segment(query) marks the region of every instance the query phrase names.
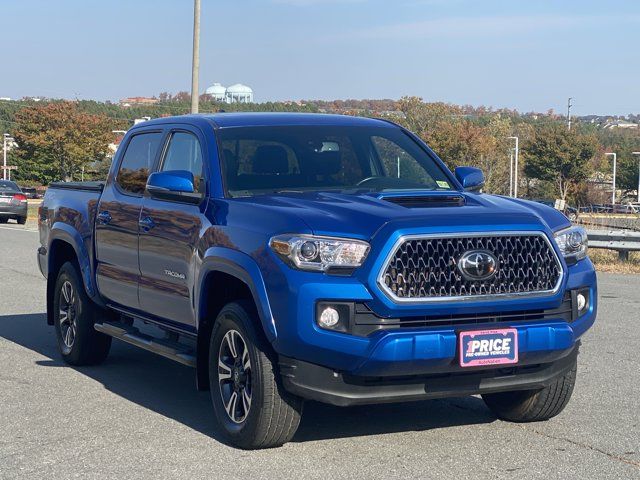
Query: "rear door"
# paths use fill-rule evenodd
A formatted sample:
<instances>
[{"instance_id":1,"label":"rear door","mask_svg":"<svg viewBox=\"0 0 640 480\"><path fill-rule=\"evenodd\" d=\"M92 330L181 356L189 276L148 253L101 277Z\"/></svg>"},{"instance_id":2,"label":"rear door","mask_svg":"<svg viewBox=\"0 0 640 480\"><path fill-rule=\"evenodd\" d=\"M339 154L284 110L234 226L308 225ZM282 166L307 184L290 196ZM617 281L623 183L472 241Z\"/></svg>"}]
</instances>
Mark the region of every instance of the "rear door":
<instances>
[{"instance_id":1,"label":"rear door","mask_svg":"<svg viewBox=\"0 0 640 480\"><path fill-rule=\"evenodd\" d=\"M199 205L151 198L146 194L140 220L145 227L140 230L139 257L141 275L139 292L141 309L146 312L178 324L189 330L195 327L195 313L193 301L194 272L197 253L197 245L204 220L206 186L204 158L206 158L204 149L205 143L198 129L185 126L180 126L171 130L157 171L185 170L191 172L195 178L194 187L202 194L202 201Z\"/></svg>"},{"instance_id":2,"label":"rear door","mask_svg":"<svg viewBox=\"0 0 640 480\"><path fill-rule=\"evenodd\" d=\"M114 177L109 179L99 202L95 233L97 265L96 271L98 288L101 294L113 303L130 308L139 308L138 288L140 273L138 262L138 243L139 221L147 178L156 164L164 134L162 130L144 130L131 136L127 143Z\"/></svg>"}]
</instances>

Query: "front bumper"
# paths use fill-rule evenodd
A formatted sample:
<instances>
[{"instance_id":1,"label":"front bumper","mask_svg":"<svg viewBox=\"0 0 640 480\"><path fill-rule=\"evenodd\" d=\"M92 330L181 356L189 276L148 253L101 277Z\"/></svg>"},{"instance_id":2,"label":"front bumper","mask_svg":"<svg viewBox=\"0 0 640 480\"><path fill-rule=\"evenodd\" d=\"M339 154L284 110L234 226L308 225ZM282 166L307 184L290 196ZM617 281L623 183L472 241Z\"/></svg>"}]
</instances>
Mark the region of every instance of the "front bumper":
<instances>
[{"instance_id":1,"label":"front bumper","mask_svg":"<svg viewBox=\"0 0 640 480\"><path fill-rule=\"evenodd\" d=\"M279 355L322 366L337 372L358 376L378 376L382 377L455 373L459 370L457 341L460 331L481 330L485 328L516 328L518 332L519 366L554 362L563 356L594 323L597 312L597 289L595 272L590 261L586 259L568 268L566 280L557 296L485 302L452 302L441 305L427 305L395 306L386 309L357 277L338 277L290 271L289 289L280 289L281 295L270 294L270 303L276 323L277 336L272 346ZM359 302L366 304L380 317L406 318L421 315L495 315L534 310L550 311L560 308L567 291L589 288L590 304L588 310L576 318L567 320L565 315L545 315L544 319L506 320L493 323L444 324L414 328L407 327L382 330L363 336L320 329L315 320L317 302L332 301Z\"/></svg>"},{"instance_id":2,"label":"front bumper","mask_svg":"<svg viewBox=\"0 0 640 480\"><path fill-rule=\"evenodd\" d=\"M509 391L539 389L548 385L571 368L577 359L579 343L562 352L558 359L552 362L529 365L519 365L509 368L497 368L454 373L405 376L395 377L360 377L336 372L328 368L281 356L279 363L284 386L290 392L303 398L340 406L422 400Z\"/></svg>"}]
</instances>

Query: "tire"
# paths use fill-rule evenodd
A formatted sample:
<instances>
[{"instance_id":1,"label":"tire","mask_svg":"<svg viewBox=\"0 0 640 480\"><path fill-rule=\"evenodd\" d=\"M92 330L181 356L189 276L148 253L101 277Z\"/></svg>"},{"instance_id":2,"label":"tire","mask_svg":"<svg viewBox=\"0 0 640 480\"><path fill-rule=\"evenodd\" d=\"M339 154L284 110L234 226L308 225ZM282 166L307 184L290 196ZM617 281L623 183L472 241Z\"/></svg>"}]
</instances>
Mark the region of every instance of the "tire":
<instances>
[{"instance_id":1,"label":"tire","mask_svg":"<svg viewBox=\"0 0 640 480\"><path fill-rule=\"evenodd\" d=\"M53 304L54 314L54 324L60 352L64 361L71 365L77 366L98 364L105 360L109 352L112 338L95 330L94 325L97 319L107 314L89 298L86 293L76 266L70 262L66 262L60 269L55 287Z\"/></svg>"},{"instance_id":2,"label":"tire","mask_svg":"<svg viewBox=\"0 0 640 480\"><path fill-rule=\"evenodd\" d=\"M571 368L564 374L560 376L549 385L539 390L518 391L495 393L482 395L484 401L491 411L498 417L504 420L521 423L543 421L547 420L559 414L567 405L571 397L575 385L577 366L576 360Z\"/></svg>"},{"instance_id":3,"label":"tire","mask_svg":"<svg viewBox=\"0 0 640 480\"><path fill-rule=\"evenodd\" d=\"M6 224L8 222L8 218L6 217L0 217L0 224Z\"/></svg>"},{"instance_id":4,"label":"tire","mask_svg":"<svg viewBox=\"0 0 640 480\"><path fill-rule=\"evenodd\" d=\"M228 303L218 315L211 334L209 354L209 375L213 407L224 437L229 443L243 449L261 449L281 446L292 438L298 428L303 408L303 400L290 394L283 389L277 369L276 356L256 326L259 322L253 304L246 302ZM235 403L231 400L235 394Z\"/></svg>"},{"instance_id":5,"label":"tire","mask_svg":"<svg viewBox=\"0 0 640 480\"><path fill-rule=\"evenodd\" d=\"M28 217L18 217L17 219L17 223L21 225L22 225L26 224L27 218Z\"/></svg>"}]
</instances>

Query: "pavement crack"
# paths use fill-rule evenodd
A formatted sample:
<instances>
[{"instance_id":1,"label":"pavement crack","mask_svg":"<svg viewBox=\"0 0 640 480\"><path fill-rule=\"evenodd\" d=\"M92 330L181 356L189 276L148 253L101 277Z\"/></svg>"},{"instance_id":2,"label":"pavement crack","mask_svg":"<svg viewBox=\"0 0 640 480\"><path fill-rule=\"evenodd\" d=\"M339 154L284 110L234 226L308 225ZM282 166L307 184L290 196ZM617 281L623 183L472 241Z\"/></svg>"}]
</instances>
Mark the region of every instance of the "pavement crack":
<instances>
[{"instance_id":1,"label":"pavement crack","mask_svg":"<svg viewBox=\"0 0 640 480\"><path fill-rule=\"evenodd\" d=\"M553 435L540 431L540 430L522 425L512 424L524 430L532 432L540 436L554 440L563 441L575 446L593 451L605 455L611 459L617 461L630 465L637 468L640 468L640 462L631 460L591 445L567 438Z\"/></svg>"}]
</instances>

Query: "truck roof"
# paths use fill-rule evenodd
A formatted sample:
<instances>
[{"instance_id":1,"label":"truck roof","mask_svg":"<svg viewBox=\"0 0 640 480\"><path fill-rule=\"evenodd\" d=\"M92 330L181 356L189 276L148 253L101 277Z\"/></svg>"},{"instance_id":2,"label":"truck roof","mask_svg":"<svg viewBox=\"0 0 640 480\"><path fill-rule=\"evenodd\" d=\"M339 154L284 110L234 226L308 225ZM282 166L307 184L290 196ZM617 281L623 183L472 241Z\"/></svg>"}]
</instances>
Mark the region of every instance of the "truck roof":
<instances>
[{"instance_id":1,"label":"truck roof","mask_svg":"<svg viewBox=\"0 0 640 480\"><path fill-rule=\"evenodd\" d=\"M239 113L228 113L202 114L176 116L159 118L138 124L138 126L147 126L156 124L175 123L188 123L199 124L204 121L212 124L218 128L223 128L257 126L283 126L306 125L333 126L355 126L384 127L393 128L394 124L384 120L369 118L334 114L262 112L249 113L245 112Z\"/></svg>"}]
</instances>

